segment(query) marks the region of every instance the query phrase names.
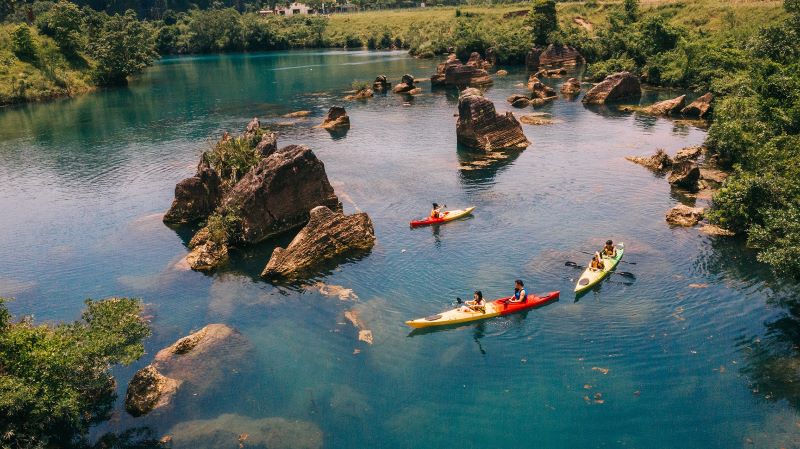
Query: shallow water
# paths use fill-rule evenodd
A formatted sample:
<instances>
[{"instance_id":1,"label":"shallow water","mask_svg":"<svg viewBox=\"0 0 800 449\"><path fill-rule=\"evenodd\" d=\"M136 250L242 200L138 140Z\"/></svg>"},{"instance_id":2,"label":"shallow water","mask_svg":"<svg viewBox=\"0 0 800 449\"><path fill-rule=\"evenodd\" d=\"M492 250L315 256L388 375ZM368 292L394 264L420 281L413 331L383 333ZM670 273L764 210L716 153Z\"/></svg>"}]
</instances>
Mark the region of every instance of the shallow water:
<instances>
[{"instance_id":1,"label":"shallow water","mask_svg":"<svg viewBox=\"0 0 800 449\"><path fill-rule=\"evenodd\" d=\"M772 360L796 353L782 349L794 334L773 323L790 309L788 329L797 324L791 287L775 280L739 241L706 237L694 229L669 228L663 214L682 198L662 179L623 158L664 148L669 152L704 142L705 130L561 99L538 110L552 113L556 125L522 127L533 145L498 159L477 156L457 146L455 135L456 92L424 90L411 100L391 93L362 102L341 101L352 80L369 80L383 72L396 82L404 72L425 78L435 71L435 61L416 60L397 52L300 51L296 52L167 59L125 89L104 91L69 100L0 110L0 296L15 296L11 311L45 320L77 319L85 298L124 295L143 297L153 318L154 335L147 343L148 354L133 366L115 370L121 386L161 348L208 323L223 322L240 329L256 347L252 359L208 396L181 395L173 413L133 420L123 412L98 432L148 425L160 436L178 422L230 413L257 418L276 416L312 422L322 429L326 448L361 447L410 448L562 447L723 448L800 446L792 386L768 371ZM291 235L236 253L228 267L210 276L177 268L191 230L174 231L160 223L177 181L192 174L199 154L225 130L238 131L255 115L279 131L279 144L306 143L324 161L329 178L348 211L369 212L379 241L371 253L319 275L317 281L352 289L358 300L327 297L311 286L299 289L274 286L258 278L275 244L286 245ZM412 334L402 321L448 309L455 298L480 288L488 298L509 295L515 278L523 278L530 292L562 290L561 301L526 313L438 332ZM627 244L620 270L634 272L635 282L615 275L576 302L571 292L579 270L563 265L568 260L581 265L606 237ZM474 217L434 228L409 229L406 222L426 214L432 200L455 208L477 205ZM342 137L312 128L333 104L346 104L353 128ZM513 67L486 92L500 110L509 109L504 97L519 91L526 74ZM343 315L354 309L375 337L372 346L357 340L358 332ZM313 111L306 119L279 118L295 110ZM668 94L650 92L643 103Z\"/></svg>"}]
</instances>

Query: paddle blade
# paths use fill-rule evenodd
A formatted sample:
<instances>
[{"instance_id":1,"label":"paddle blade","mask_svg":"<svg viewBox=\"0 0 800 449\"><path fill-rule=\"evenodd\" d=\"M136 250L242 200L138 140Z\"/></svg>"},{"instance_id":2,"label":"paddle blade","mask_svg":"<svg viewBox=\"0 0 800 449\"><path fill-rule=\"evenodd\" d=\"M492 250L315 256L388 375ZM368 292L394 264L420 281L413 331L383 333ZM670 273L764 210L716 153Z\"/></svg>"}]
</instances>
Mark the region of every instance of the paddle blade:
<instances>
[{"instance_id":1,"label":"paddle blade","mask_svg":"<svg viewBox=\"0 0 800 449\"><path fill-rule=\"evenodd\" d=\"M614 272L617 274L625 277L634 278L635 280L635 276L633 273L627 272Z\"/></svg>"}]
</instances>

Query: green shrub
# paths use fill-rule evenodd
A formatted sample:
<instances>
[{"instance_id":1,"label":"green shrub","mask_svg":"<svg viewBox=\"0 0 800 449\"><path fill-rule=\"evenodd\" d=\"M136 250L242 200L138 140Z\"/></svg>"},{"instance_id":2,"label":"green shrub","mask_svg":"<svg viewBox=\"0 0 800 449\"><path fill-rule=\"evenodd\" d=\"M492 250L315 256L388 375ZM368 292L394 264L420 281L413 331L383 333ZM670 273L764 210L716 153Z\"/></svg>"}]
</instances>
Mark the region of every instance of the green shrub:
<instances>
[{"instance_id":1,"label":"green shrub","mask_svg":"<svg viewBox=\"0 0 800 449\"><path fill-rule=\"evenodd\" d=\"M352 49L359 48L363 47L363 43L360 37L358 36L352 35L348 35L345 39L345 47L348 48Z\"/></svg>"},{"instance_id":2,"label":"green shrub","mask_svg":"<svg viewBox=\"0 0 800 449\"><path fill-rule=\"evenodd\" d=\"M92 44L90 48L92 55L97 62L94 73L95 77L99 85L126 85L128 77L139 74L147 67L152 65L157 55L153 38L153 33L145 23L138 21L133 10L129 10L123 15L116 14L107 20L100 35Z\"/></svg>"},{"instance_id":3,"label":"green shrub","mask_svg":"<svg viewBox=\"0 0 800 449\"><path fill-rule=\"evenodd\" d=\"M586 76L595 81L601 81L607 76L611 74L623 71L627 71L638 75L638 69L634 60L623 56L618 58L613 58L602 61L599 61L589 65L587 68Z\"/></svg>"},{"instance_id":4,"label":"green shrub","mask_svg":"<svg viewBox=\"0 0 800 449\"><path fill-rule=\"evenodd\" d=\"M549 35L554 31L558 29L558 24L556 6L555 0L533 0L531 9L528 15L527 21L527 25L531 27L533 34L533 42L538 45L546 45Z\"/></svg>"},{"instance_id":5,"label":"green shrub","mask_svg":"<svg viewBox=\"0 0 800 449\"><path fill-rule=\"evenodd\" d=\"M26 25L18 25L12 33L12 50L16 56L22 60L28 61L32 61L36 59L36 46L32 38L29 27Z\"/></svg>"},{"instance_id":6,"label":"green shrub","mask_svg":"<svg viewBox=\"0 0 800 449\"><path fill-rule=\"evenodd\" d=\"M84 45L84 39L82 33L82 15L80 9L74 4L65 0L56 3L46 12L38 17L36 21L37 26L43 34L52 37L58 46L66 53L73 54L82 49Z\"/></svg>"}]
</instances>

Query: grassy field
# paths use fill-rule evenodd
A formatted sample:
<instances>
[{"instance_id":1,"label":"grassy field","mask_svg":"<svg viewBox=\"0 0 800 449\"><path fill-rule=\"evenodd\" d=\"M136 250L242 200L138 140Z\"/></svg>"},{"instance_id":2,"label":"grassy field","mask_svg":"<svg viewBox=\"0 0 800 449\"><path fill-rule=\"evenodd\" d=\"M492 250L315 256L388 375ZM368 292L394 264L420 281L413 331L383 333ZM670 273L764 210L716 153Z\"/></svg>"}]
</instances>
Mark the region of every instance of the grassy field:
<instances>
[{"instance_id":1,"label":"grassy field","mask_svg":"<svg viewBox=\"0 0 800 449\"><path fill-rule=\"evenodd\" d=\"M39 35L34 27L30 28L36 52L34 57L22 60L13 52L12 34L18 25L2 24L0 28L0 105L46 100L84 93L94 89L88 74L91 62L80 56L68 61L49 37Z\"/></svg>"}]
</instances>

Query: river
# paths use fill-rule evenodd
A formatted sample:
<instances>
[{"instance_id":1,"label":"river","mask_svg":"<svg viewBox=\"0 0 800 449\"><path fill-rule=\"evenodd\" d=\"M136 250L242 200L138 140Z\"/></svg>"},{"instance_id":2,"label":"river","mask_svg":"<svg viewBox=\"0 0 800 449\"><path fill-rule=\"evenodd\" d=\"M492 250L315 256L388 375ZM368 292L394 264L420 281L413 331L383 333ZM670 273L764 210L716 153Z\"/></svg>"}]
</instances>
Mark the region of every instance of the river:
<instances>
[{"instance_id":1,"label":"river","mask_svg":"<svg viewBox=\"0 0 800 449\"><path fill-rule=\"evenodd\" d=\"M623 158L664 148L669 153L704 142L706 130L667 119L646 117L560 99L537 110L552 113L555 125L522 127L532 146L501 159L486 159L457 147L455 131L457 92L433 91L422 82L423 93L411 100L389 93L360 103L341 100L352 82L386 74L396 83L404 72L425 78L435 71L436 61L414 59L401 52L296 51L291 52L164 59L125 89L108 90L52 103L14 107L0 111L0 295L17 298L9 306L14 314L33 314L38 321L78 319L85 297L134 296L144 300L155 333L146 343L147 355L132 366L115 369L122 398L127 380L161 348L209 323L225 323L238 329L254 344L254 353L206 395L181 394L172 412L154 417L130 418L118 400L118 416L96 432L147 426L160 437L180 422L236 414L232 419L279 417L311 423L321 430L325 448L559 448L563 447L708 448L800 446L796 349L797 307L792 285L774 278L739 240L705 236L696 229L669 228L663 214L685 197L671 190L666 180ZM193 174L199 155L226 130L237 132L254 116L279 133L279 145L306 144L320 157L347 213L366 211L374 222L378 245L369 253L312 280L351 289L358 299L325 296L315 287L300 289L272 285L258 277L276 244L286 245L291 235L234 253L230 265L210 275L177 269L192 231L167 228L159 216L169 207L176 182ZM525 279L529 292L562 290L560 301L530 312L439 332L415 334L402 322L449 308L457 296L468 297L478 288L489 298L509 295L515 278ZM564 265L567 260L583 264L607 237L627 245L621 269L635 274L635 280L615 275L578 300L571 294L579 270ZM476 205L475 216L436 228L409 229L407 221L426 215L433 200L453 208ZM312 128L332 104L345 104L353 127L342 137ZM527 75L513 66L485 93L501 111L511 108L504 100ZM373 333L372 345L358 340L358 331L343 316L352 309ZM312 110L310 118L285 119L281 115L298 110ZM670 94L649 92L644 103Z\"/></svg>"}]
</instances>

